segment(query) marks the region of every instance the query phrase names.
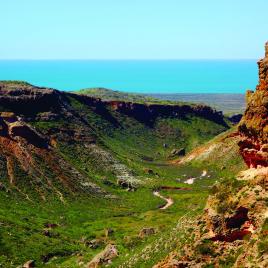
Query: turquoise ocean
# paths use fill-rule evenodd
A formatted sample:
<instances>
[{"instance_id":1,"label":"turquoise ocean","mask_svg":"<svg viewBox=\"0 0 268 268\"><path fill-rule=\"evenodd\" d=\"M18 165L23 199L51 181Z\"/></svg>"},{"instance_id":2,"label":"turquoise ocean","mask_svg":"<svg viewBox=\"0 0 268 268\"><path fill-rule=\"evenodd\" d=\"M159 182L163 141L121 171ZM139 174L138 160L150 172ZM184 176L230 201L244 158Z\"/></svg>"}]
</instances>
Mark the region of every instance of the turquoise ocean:
<instances>
[{"instance_id":1,"label":"turquoise ocean","mask_svg":"<svg viewBox=\"0 0 268 268\"><path fill-rule=\"evenodd\" d=\"M145 93L161 93L165 94L184 93L245 93L245 89L254 89L257 83L258 75L256 60L0 60L0 80L23 80L35 85L55 88L61 90L76 90L86 88L100 87L128 92Z\"/></svg>"}]
</instances>

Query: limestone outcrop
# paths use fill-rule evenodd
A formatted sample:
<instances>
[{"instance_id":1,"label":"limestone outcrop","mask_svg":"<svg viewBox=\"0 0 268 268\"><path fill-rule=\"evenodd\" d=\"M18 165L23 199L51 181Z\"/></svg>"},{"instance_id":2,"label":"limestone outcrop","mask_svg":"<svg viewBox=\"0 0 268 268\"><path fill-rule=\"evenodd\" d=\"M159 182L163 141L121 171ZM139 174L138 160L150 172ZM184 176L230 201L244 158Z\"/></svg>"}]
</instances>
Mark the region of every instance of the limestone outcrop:
<instances>
[{"instance_id":1,"label":"limestone outcrop","mask_svg":"<svg viewBox=\"0 0 268 268\"><path fill-rule=\"evenodd\" d=\"M0 136L9 138L18 141L22 138L26 143L31 144L39 148L47 148L48 144L45 138L40 135L36 130L29 125L24 122L22 122L14 113L10 113L4 112L0 114Z\"/></svg>"},{"instance_id":2,"label":"limestone outcrop","mask_svg":"<svg viewBox=\"0 0 268 268\"><path fill-rule=\"evenodd\" d=\"M111 264L112 260L113 259L118 256L118 252L116 246L111 244L108 244L104 250L98 254L88 263L86 267L89 268L95 268L105 265Z\"/></svg>"},{"instance_id":3,"label":"limestone outcrop","mask_svg":"<svg viewBox=\"0 0 268 268\"><path fill-rule=\"evenodd\" d=\"M239 144L241 149L241 153L249 167L268 166L268 99L268 41L265 46L265 57L258 62L259 70L259 83L257 87L255 92L249 91L248 90L246 98L247 100L247 107L243 117L239 126L239 133L242 139Z\"/></svg>"}]
</instances>

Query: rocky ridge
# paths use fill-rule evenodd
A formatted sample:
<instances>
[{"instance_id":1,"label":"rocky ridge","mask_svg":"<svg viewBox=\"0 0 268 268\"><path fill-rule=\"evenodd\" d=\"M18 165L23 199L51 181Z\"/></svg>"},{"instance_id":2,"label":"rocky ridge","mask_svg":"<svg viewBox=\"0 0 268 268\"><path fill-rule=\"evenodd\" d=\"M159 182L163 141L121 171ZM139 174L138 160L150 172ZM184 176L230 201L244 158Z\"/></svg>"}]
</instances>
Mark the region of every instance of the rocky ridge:
<instances>
[{"instance_id":1,"label":"rocky ridge","mask_svg":"<svg viewBox=\"0 0 268 268\"><path fill-rule=\"evenodd\" d=\"M251 167L264 166L268 166L268 43L266 43L265 48L265 57L258 62L259 70L259 83L257 87L255 92L249 91L248 90L246 98L247 100L247 107L245 113L239 126L239 133L242 138L240 143L241 153L244 158L246 163Z\"/></svg>"},{"instance_id":2,"label":"rocky ridge","mask_svg":"<svg viewBox=\"0 0 268 268\"><path fill-rule=\"evenodd\" d=\"M224 180L220 183L216 183L211 190L211 194L208 200L203 214L195 225L189 231L189 239L188 243L169 255L167 258L155 266L155 268L188 267L205 267L209 266L218 267L268 267L268 249L267 232L268 212L267 208L268 188L268 108L268 43L265 44L265 58L258 62L259 68L259 84L254 92L247 92L247 108L237 131L228 136L234 136L238 143L240 152L249 168L250 169L240 172L235 179ZM194 153L189 155L194 157Z\"/></svg>"},{"instance_id":3,"label":"rocky ridge","mask_svg":"<svg viewBox=\"0 0 268 268\"><path fill-rule=\"evenodd\" d=\"M160 117L184 118L188 115L197 116L210 120L228 128L226 121L221 112L218 112L207 106L199 105L177 105L143 104L120 101L104 101L100 99L79 94L69 93L47 88L36 87L27 83L9 81L11 82L0 82L0 106L1 110L0 117L0 153L4 156L3 165L10 175L17 163L21 169L32 178L32 183L36 185L36 177L42 177L41 181L42 187L35 186L36 191L41 192L42 199L46 196L45 192L49 191L53 184L43 171L39 171L39 165L35 159L42 159L46 167L56 176L59 183L65 186L67 192L85 192L89 190L93 192L102 192L99 187L89 182L81 172L77 170L58 153L57 146L62 143L67 144L80 144L95 158L100 159L104 164L108 165L117 178L132 184L138 184L140 180L123 164L112 156L112 154L98 144L99 138L86 113L81 110L81 106L87 107L95 114L116 128L120 128L120 124L114 114L115 112L121 116L130 117L150 128L154 126L156 120ZM39 129L34 126L35 122L50 125L51 127ZM16 180L11 179L15 188ZM80 183L74 182L78 176ZM9 188L8 183L4 187ZM63 123L68 122L69 126ZM54 190L59 194L59 190Z\"/></svg>"},{"instance_id":4,"label":"rocky ridge","mask_svg":"<svg viewBox=\"0 0 268 268\"><path fill-rule=\"evenodd\" d=\"M102 101L101 99L79 94L69 93L51 89L36 87L26 83L17 84L16 82L12 83L0 82L0 104L5 110L14 112L15 114L20 115L27 119L27 116L32 118L35 117L45 120L51 118L56 119L60 114L64 114L67 116L71 116L72 110L69 104L69 97L75 98L78 101L89 106L93 107L96 112L108 117L107 109L111 109L123 114L133 117L139 121L147 124L152 125L158 116L171 116L181 118L188 114L192 114L198 116L208 119L220 124L227 125L221 112L219 112L206 105L186 105L188 104L178 105L152 104L143 104L124 101Z\"/></svg>"},{"instance_id":5,"label":"rocky ridge","mask_svg":"<svg viewBox=\"0 0 268 268\"><path fill-rule=\"evenodd\" d=\"M0 148L2 171L6 171L9 183L2 181L1 186L5 191L9 192L14 189L23 194L28 199L30 199L26 191L20 189L25 182L20 180L20 176L16 172L21 169L20 174L27 174L31 185L32 189L39 193L40 197L45 200L48 193L54 192L58 196L61 201L64 201L63 192L73 194L77 192L86 193L105 194L103 190L89 180L60 156L53 147L53 144L50 137L46 136L39 132L20 116L12 112L0 112ZM11 95L20 102L16 89ZM41 98L33 94L31 96L39 102ZM45 167L41 168L40 163L40 159ZM8 105L14 101L12 96ZM54 174L52 176L45 173Z\"/></svg>"}]
</instances>

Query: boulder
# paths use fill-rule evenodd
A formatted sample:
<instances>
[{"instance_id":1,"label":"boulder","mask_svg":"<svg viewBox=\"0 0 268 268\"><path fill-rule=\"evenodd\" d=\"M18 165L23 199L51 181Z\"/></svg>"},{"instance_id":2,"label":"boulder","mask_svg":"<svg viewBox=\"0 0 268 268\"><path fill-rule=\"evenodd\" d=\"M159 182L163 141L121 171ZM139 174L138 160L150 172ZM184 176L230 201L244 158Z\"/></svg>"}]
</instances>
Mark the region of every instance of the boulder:
<instances>
[{"instance_id":1,"label":"boulder","mask_svg":"<svg viewBox=\"0 0 268 268\"><path fill-rule=\"evenodd\" d=\"M87 241L86 240L85 245L89 247L89 248L96 249L103 245L103 240L99 239L92 239L94 240Z\"/></svg>"},{"instance_id":2,"label":"boulder","mask_svg":"<svg viewBox=\"0 0 268 268\"><path fill-rule=\"evenodd\" d=\"M129 188L130 183L128 181L121 179L119 179L118 178L117 183L121 188Z\"/></svg>"},{"instance_id":3,"label":"boulder","mask_svg":"<svg viewBox=\"0 0 268 268\"><path fill-rule=\"evenodd\" d=\"M146 174L153 175L154 173L154 171L152 169L146 168L145 167L144 171Z\"/></svg>"},{"instance_id":4,"label":"boulder","mask_svg":"<svg viewBox=\"0 0 268 268\"><path fill-rule=\"evenodd\" d=\"M136 189L136 187L130 182L125 179L118 179L117 182L117 186L118 184L121 188L126 189L130 191L135 191Z\"/></svg>"},{"instance_id":5,"label":"boulder","mask_svg":"<svg viewBox=\"0 0 268 268\"><path fill-rule=\"evenodd\" d=\"M105 237L107 237L111 236L114 232L114 230L110 228L106 228L108 229L105 229Z\"/></svg>"},{"instance_id":6,"label":"boulder","mask_svg":"<svg viewBox=\"0 0 268 268\"><path fill-rule=\"evenodd\" d=\"M101 266L102 265L108 264L111 263L112 259L113 259L118 256L118 252L116 246L111 244L108 244L105 249L94 257L87 265L86 267L89 268L96 268Z\"/></svg>"},{"instance_id":7,"label":"boulder","mask_svg":"<svg viewBox=\"0 0 268 268\"><path fill-rule=\"evenodd\" d=\"M143 238L147 236L152 235L156 233L155 229L151 227L147 228L144 228L140 231L139 236L139 237Z\"/></svg>"},{"instance_id":8,"label":"boulder","mask_svg":"<svg viewBox=\"0 0 268 268\"><path fill-rule=\"evenodd\" d=\"M182 148L178 149L173 149L171 152L171 156L185 156L185 148Z\"/></svg>"},{"instance_id":9,"label":"boulder","mask_svg":"<svg viewBox=\"0 0 268 268\"><path fill-rule=\"evenodd\" d=\"M23 264L22 268L30 268L37 267L35 265L35 261L34 260L30 260L28 261L24 264Z\"/></svg>"}]
</instances>

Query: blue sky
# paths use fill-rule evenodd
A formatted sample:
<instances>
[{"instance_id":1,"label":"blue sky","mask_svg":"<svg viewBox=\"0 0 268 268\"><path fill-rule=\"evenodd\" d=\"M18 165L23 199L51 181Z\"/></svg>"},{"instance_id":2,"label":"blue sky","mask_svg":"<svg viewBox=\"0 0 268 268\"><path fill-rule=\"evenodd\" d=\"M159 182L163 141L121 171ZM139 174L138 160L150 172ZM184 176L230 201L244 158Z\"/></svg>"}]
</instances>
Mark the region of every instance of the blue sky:
<instances>
[{"instance_id":1,"label":"blue sky","mask_svg":"<svg viewBox=\"0 0 268 268\"><path fill-rule=\"evenodd\" d=\"M268 23L267 18L268 0L226 0L222 1L208 0L88 0L47 0L43 1L31 0L0 0L0 8L1 12L0 21L1 28L0 39L0 59L194 59L205 58L210 59L258 58L262 57L264 44L268 39Z\"/></svg>"}]
</instances>

